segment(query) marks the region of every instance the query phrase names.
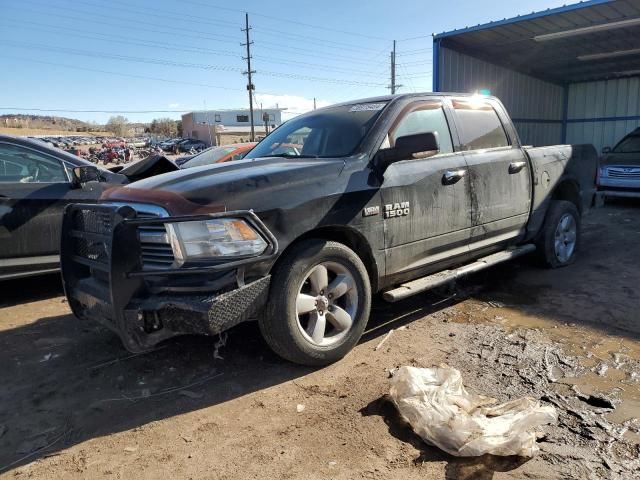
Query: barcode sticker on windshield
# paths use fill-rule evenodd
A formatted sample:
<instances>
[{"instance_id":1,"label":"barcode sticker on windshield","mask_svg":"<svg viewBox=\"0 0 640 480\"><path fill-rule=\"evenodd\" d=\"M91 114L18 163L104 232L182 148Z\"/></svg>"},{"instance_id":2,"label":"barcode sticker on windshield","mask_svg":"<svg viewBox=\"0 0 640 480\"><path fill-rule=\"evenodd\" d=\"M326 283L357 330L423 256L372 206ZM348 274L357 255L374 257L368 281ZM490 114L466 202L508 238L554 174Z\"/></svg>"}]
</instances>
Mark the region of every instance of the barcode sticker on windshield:
<instances>
[{"instance_id":1,"label":"barcode sticker on windshield","mask_svg":"<svg viewBox=\"0 0 640 480\"><path fill-rule=\"evenodd\" d=\"M384 103L367 103L365 104L360 104L352 106L349 110L349 112L368 111L376 111L380 110L384 108L386 104Z\"/></svg>"}]
</instances>

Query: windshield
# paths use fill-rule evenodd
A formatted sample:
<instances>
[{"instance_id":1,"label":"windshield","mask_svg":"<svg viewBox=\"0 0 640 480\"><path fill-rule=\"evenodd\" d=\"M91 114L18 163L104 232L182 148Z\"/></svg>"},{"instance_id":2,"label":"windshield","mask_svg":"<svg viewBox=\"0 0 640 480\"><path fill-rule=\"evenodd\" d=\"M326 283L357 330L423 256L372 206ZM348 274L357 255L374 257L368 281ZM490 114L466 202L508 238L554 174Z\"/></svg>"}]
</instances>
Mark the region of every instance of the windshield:
<instances>
[{"instance_id":1,"label":"windshield","mask_svg":"<svg viewBox=\"0 0 640 480\"><path fill-rule=\"evenodd\" d=\"M234 152L238 148L236 147L219 146L208 149L190 159L182 165L182 168L188 168L207 165L215 163L224 157Z\"/></svg>"},{"instance_id":2,"label":"windshield","mask_svg":"<svg viewBox=\"0 0 640 480\"><path fill-rule=\"evenodd\" d=\"M325 109L290 120L275 130L254 148L245 158L253 158L273 156L292 157L343 157L352 154L359 145L385 107L387 103L379 102L339 106Z\"/></svg>"},{"instance_id":3,"label":"windshield","mask_svg":"<svg viewBox=\"0 0 640 480\"><path fill-rule=\"evenodd\" d=\"M616 146L613 151L615 153L640 153L640 135L631 135L622 139Z\"/></svg>"}]
</instances>

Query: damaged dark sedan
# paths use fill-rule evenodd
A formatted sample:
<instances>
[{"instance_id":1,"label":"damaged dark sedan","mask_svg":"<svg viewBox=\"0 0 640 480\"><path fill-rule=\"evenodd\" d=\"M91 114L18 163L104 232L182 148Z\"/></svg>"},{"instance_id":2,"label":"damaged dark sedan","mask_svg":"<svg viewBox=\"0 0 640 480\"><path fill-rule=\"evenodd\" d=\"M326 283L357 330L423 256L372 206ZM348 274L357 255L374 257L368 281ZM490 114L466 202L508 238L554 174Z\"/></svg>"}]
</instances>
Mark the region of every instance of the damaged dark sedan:
<instances>
[{"instance_id":1,"label":"damaged dark sedan","mask_svg":"<svg viewBox=\"0 0 640 480\"><path fill-rule=\"evenodd\" d=\"M38 140L4 135L0 135L0 281L57 271L59 267L59 252L63 209L69 204L79 202L96 202L103 192L109 188L157 174L176 170L177 167L163 157L151 158L115 173Z\"/></svg>"}]
</instances>

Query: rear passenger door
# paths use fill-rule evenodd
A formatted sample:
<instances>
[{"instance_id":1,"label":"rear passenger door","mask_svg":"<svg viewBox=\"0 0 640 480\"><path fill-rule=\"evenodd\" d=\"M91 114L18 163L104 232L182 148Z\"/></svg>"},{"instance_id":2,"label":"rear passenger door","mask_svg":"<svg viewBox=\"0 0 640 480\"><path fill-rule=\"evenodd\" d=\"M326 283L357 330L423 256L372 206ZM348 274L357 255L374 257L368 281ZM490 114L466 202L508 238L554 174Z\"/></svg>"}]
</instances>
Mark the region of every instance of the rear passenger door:
<instances>
[{"instance_id":1,"label":"rear passenger door","mask_svg":"<svg viewBox=\"0 0 640 480\"><path fill-rule=\"evenodd\" d=\"M381 193L383 203L382 208L385 225L386 275L401 275L443 262L467 253L470 224L470 204L467 169L463 152L454 151L455 142L452 137L443 101L439 99L412 102L405 107L389 130L386 142L381 148L394 146L397 138L412 134L433 132L438 134L440 151L436 154L419 158L409 158L390 164L385 172Z\"/></svg>"},{"instance_id":2,"label":"rear passenger door","mask_svg":"<svg viewBox=\"0 0 640 480\"><path fill-rule=\"evenodd\" d=\"M460 139L461 148L464 152L469 171L471 206L471 221L470 250L477 250L494 247L511 242L524 232L530 209L531 195L531 174L528 161L520 145L516 134L510 127L509 119L499 103L487 98L464 97L452 100L454 116Z\"/></svg>"}]
</instances>

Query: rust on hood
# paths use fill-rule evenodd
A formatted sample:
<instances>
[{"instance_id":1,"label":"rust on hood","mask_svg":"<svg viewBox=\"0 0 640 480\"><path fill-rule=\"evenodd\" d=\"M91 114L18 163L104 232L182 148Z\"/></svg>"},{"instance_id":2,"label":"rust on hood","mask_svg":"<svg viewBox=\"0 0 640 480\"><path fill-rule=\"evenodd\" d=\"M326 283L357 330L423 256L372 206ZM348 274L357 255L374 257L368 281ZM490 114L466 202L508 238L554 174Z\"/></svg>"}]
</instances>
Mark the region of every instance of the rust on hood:
<instances>
[{"instance_id":1,"label":"rust on hood","mask_svg":"<svg viewBox=\"0 0 640 480\"><path fill-rule=\"evenodd\" d=\"M222 205L207 204L203 205L192 202L186 199L182 196L173 192L149 189L115 187L108 190L103 193L100 199L102 201L111 201L153 204L162 207L171 215L197 215L223 212L227 209Z\"/></svg>"}]
</instances>

